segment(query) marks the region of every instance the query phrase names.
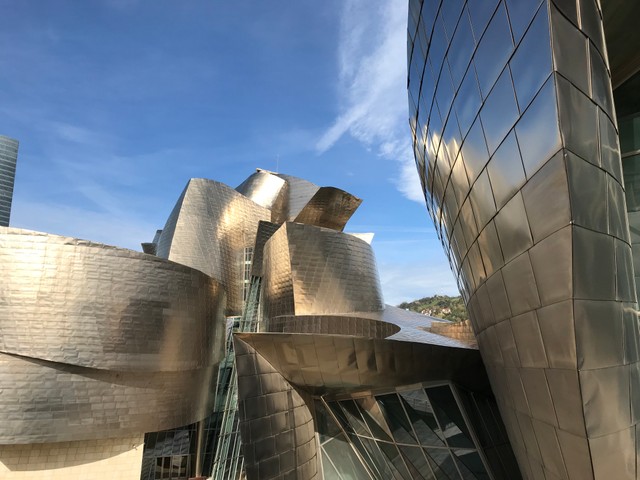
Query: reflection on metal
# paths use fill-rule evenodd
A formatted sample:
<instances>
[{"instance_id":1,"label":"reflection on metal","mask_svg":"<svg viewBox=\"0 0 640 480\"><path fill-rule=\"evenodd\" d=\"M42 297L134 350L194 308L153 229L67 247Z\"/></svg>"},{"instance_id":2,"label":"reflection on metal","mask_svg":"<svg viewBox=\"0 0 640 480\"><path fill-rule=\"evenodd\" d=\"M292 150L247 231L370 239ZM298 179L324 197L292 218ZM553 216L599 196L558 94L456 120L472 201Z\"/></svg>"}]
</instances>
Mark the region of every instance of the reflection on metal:
<instances>
[{"instance_id":1,"label":"reflection on metal","mask_svg":"<svg viewBox=\"0 0 640 480\"><path fill-rule=\"evenodd\" d=\"M120 437L184 425L202 419L210 407L209 391L219 361L224 336L222 310L224 303L224 291L213 279L188 267L140 253L85 241L18 229L0 228L0 271L3 277L0 314L0 376L2 380L0 444L55 442Z\"/></svg>"},{"instance_id":2,"label":"reflection on metal","mask_svg":"<svg viewBox=\"0 0 640 480\"><path fill-rule=\"evenodd\" d=\"M362 202L362 200L342 190L332 187L321 187L297 215L294 221L298 223L302 223L342 231L347 222Z\"/></svg>"},{"instance_id":3,"label":"reflection on metal","mask_svg":"<svg viewBox=\"0 0 640 480\"><path fill-rule=\"evenodd\" d=\"M17 157L19 142L14 139L0 135L0 227L5 227L9 226L12 201L16 168Z\"/></svg>"},{"instance_id":4,"label":"reflection on metal","mask_svg":"<svg viewBox=\"0 0 640 480\"><path fill-rule=\"evenodd\" d=\"M409 0L409 104L416 165L425 194L427 206L459 284L522 474L529 479L636 479L636 430L640 414L638 346L640 342L631 248L610 76L600 6L596 0L524 2L494 1L475 3ZM637 46L619 52L614 41L609 47L619 81ZM610 2L606 39L623 37L611 15L617 2Z\"/></svg>"},{"instance_id":5,"label":"reflection on metal","mask_svg":"<svg viewBox=\"0 0 640 480\"><path fill-rule=\"evenodd\" d=\"M444 471L451 478L516 478L510 448L487 438L499 438L500 420L487 427L478 412L492 411L491 391L479 352L462 342L427 331L440 320L384 305L372 249L367 241L341 231L361 200L341 190L316 185L298 178L259 170L235 190L212 180L191 179L162 230L139 253L80 240L13 229L0 229L0 271L4 278L0 294L0 377L2 381L0 443L43 443L146 435L140 479L212 475L214 479L339 478L427 478ZM417 423L404 429L416 439L410 446L395 438L397 408L403 409L403 423L428 409L444 438L438 447L418 436L424 432ZM436 390L449 392L446 400L438 404ZM465 445L456 444L458 434L468 439ZM224 346L225 312L228 335ZM418 397L428 397L419 407ZM395 397L396 408L387 405Z\"/></svg>"},{"instance_id":6,"label":"reflection on metal","mask_svg":"<svg viewBox=\"0 0 640 480\"><path fill-rule=\"evenodd\" d=\"M264 311L267 318L286 315L346 313L364 311L379 311L383 309L383 300L372 249L367 243L353 236L314 226L287 222L265 243L263 264L264 274Z\"/></svg>"},{"instance_id":7,"label":"reflection on metal","mask_svg":"<svg viewBox=\"0 0 640 480\"><path fill-rule=\"evenodd\" d=\"M227 293L227 315L238 315L242 314L243 294L243 267L242 260L245 248L253 246L259 220L270 220L270 213L268 209L259 205L226 185L208 179L191 179L170 216L160 236L157 249L157 255L197 269L218 280L224 287Z\"/></svg>"}]
</instances>

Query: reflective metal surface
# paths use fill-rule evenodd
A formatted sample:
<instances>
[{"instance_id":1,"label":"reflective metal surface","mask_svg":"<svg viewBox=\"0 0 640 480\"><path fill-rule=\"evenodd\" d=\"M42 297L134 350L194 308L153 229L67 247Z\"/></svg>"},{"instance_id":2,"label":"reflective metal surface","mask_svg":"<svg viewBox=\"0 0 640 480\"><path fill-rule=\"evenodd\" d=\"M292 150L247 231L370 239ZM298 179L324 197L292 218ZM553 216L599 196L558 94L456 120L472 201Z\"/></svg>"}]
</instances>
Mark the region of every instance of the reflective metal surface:
<instances>
[{"instance_id":1,"label":"reflective metal surface","mask_svg":"<svg viewBox=\"0 0 640 480\"><path fill-rule=\"evenodd\" d=\"M331 230L313 226L287 222L265 243L263 265L264 272L263 293L264 314L267 319L281 315L324 314L383 310L383 301L372 249L370 245L356 237Z\"/></svg>"},{"instance_id":2,"label":"reflective metal surface","mask_svg":"<svg viewBox=\"0 0 640 480\"><path fill-rule=\"evenodd\" d=\"M224 291L215 281L197 270L141 253L86 241L18 229L0 228L0 270L3 280L0 290L0 377L2 383L0 437L1 444L54 442L119 437L188 424L205 417L210 401L209 391L217 363L220 359L224 332Z\"/></svg>"},{"instance_id":3,"label":"reflective metal surface","mask_svg":"<svg viewBox=\"0 0 640 480\"><path fill-rule=\"evenodd\" d=\"M600 4L595 0L467 2L466 8L454 9L449 1L410 0L409 41L408 89L415 158L430 213L460 286L522 475L530 479L635 479L637 417L632 414L640 398L632 386L638 379L638 355L624 356L638 344L638 323L632 259L608 58L615 58L618 78L625 76L624 57L630 69L635 57L614 27L606 33L619 40L607 56ZM608 25L624 24L623 18L614 19L621 6L615 0L608 5ZM470 21L477 49L459 51L458 39L471 46L467 30ZM448 131L455 118L459 122L461 145ZM457 20L446 19L450 11L460 12ZM457 93L450 109L450 90ZM460 65L461 57L468 59L466 67Z\"/></svg>"}]
</instances>

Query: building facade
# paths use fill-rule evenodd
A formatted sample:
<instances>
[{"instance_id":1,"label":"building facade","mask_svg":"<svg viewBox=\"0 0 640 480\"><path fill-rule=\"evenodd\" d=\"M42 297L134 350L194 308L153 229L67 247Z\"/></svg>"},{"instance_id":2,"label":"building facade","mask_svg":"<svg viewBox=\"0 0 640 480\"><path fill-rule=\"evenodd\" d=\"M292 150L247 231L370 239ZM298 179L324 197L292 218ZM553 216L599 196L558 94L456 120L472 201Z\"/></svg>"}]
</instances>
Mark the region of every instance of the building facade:
<instances>
[{"instance_id":1,"label":"building facade","mask_svg":"<svg viewBox=\"0 0 640 480\"><path fill-rule=\"evenodd\" d=\"M498 405L523 476L530 479L638 479L640 400L639 329L635 278L638 274L636 169L638 153L640 38L630 19L640 16L637 2L557 1L466 1L409 0L408 91L415 160L429 210L467 306Z\"/></svg>"},{"instance_id":2,"label":"building facade","mask_svg":"<svg viewBox=\"0 0 640 480\"><path fill-rule=\"evenodd\" d=\"M11 138L0 135L0 226L9 226L10 217L14 186L17 158L19 142Z\"/></svg>"},{"instance_id":3,"label":"building facade","mask_svg":"<svg viewBox=\"0 0 640 480\"><path fill-rule=\"evenodd\" d=\"M362 200L340 189L319 186L295 177L258 170L236 189L208 179L190 179L164 226L141 253L76 239L4 227L0 228L2 288L0 292L0 416L0 477L9 479L74 478L185 479L204 476L222 480L253 479L518 479L519 473L477 346L436 333L447 331L447 322L384 305L369 235L344 233L344 228Z\"/></svg>"}]
</instances>

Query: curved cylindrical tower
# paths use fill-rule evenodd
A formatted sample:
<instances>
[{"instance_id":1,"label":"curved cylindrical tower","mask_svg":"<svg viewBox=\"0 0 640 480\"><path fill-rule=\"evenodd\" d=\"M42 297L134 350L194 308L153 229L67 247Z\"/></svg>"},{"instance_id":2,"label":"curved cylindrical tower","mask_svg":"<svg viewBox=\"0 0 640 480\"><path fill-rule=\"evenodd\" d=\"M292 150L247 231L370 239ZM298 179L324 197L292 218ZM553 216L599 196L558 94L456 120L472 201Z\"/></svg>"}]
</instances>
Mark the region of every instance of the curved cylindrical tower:
<instances>
[{"instance_id":1,"label":"curved cylindrical tower","mask_svg":"<svg viewBox=\"0 0 640 480\"><path fill-rule=\"evenodd\" d=\"M523 475L531 479L636 479L636 430L640 414L640 377L638 324L632 258L616 120L600 4L595 0L561 1L500 1L474 2L411 0L409 19L409 101L415 158L427 205L467 305L480 348Z\"/></svg>"}]
</instances>

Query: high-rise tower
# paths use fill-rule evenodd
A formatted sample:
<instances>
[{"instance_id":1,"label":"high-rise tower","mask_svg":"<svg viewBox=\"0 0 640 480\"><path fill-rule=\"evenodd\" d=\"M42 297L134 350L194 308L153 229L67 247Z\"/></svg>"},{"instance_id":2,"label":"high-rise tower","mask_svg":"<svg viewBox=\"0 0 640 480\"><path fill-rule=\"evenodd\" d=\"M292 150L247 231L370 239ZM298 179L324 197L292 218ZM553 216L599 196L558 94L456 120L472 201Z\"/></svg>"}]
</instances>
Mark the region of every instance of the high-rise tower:
<instances>
[{"instance_id":1,"label":"high-rise tower","mask_svg":"<svg viewBox=\"0 0 640 480\"><path fill-rule=\"evenodd\" d=\"M17 156L19 142L14 139L0 135L0 226L9 226L13 191L16 168Z\"/></svg>"}]
</instances>

